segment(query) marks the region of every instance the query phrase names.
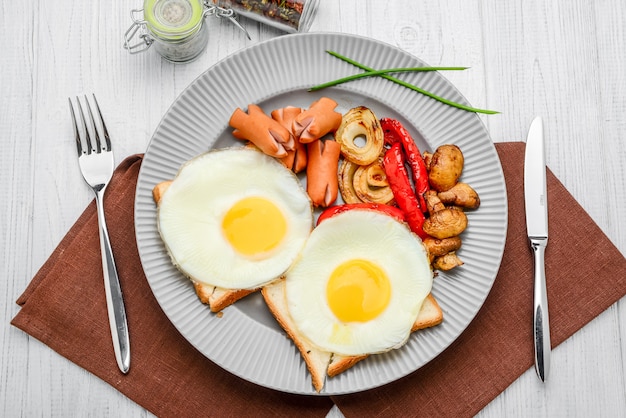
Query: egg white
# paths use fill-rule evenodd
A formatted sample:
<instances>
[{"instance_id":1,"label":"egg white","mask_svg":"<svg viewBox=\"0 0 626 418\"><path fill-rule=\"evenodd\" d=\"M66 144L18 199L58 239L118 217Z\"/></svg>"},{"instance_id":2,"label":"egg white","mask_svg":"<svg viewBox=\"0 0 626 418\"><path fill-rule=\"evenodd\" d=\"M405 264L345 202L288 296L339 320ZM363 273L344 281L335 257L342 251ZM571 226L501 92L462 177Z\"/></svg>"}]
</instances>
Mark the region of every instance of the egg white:
<instances>
[{"instance_id":1,"label":"egg white","mask_svg":"<svg viewBox=\"0 0 626 418\"><path fill-rule=\"evenodd\" d=\"M286 295L289 311L299 331L321 350L344 355L357 355L384 352L401 346L406 342L424 300L431 290L433 275L425 248L420 239L403 224L386 215L370 211L350 210L325 220L313 230L299 258L286 273ZM391 282L391 298L385 310L374 319L366 322L354 322L344 323L335 317L327 302L326 287L332 272L341 264L352 259L363 259L371 261L383 269Z\"/></svg>"},{"instance_id":2,"label":"egg white","mask_svg":"<svg viewBox=\"0 0 626 418\"><path fill-rule=\"evenodd\" d=\"M255 289L281 276L296 258L312 229L313 219L311 202L296 176L274 159L254 149L242 148L229 148L207 152L185 163L159 202L157 219L159 232L173 262L181 272L193 280L206 284L231 289ZM271 251L258 257L245 256L233 249L221 230L223 217L235 203L246 197L263 197L275 204L287 219L287 232L281 243Z\"/></svg>"}]
</instances>

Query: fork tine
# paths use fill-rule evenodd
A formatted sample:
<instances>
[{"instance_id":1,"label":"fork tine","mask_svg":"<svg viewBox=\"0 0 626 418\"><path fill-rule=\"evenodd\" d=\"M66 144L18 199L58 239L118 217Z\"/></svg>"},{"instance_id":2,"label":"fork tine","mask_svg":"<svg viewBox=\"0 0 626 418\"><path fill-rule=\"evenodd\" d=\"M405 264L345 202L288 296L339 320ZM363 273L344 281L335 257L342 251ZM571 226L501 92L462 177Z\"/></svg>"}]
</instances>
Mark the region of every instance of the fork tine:
<instances>
[{"instance_id":1,"label":"fork tine","mask_svg":"<svg viewBox=\"0 0 626 418\"><path fill-rule=\"evenodd\" d=\"M96 153L100 153L102 152L102 148L100 138L100 136L98 132L98 128L92 112L92 110L88 99L86 95L85 94L84 98L87 108L87 112L92 126L95 139L96 143L96 147L95 149Z\"/></svg>"},{"instance_id":2,"label":"fork tine","mask_svg":"<svg viewBox=\"0 0 626 418\"><path fill-rule=\"evenodd\" d=\"M107 129L98 103L95 94L92 94L95 107L97 111L100 118L101 126L102 126L104 139L106 143L106 151L111 151L111 144L109 134Z\"/></svg>"},{"instance_id":3,"label":"fork tine","mask_svg":"<svg viewBox=\"0 0 626 418\"><path fill-rule=\"evenodd\" d=\"M70 98L68 98L71 116L73 122L73 126L74 130L76 143L77 147L77 150L79 157L82 153L82 144L80 139L79 130L74 110L72 103Z\"/></svg>"},{"instance_id":4,"label":"fork tine","mask_svg":"<svg viewBox=\"0 0 626 418\"><path fill-rule=\"evenodd\" d=\"M81 107L80 98L76 97L79 113L82 124L85 130L85 134L87 147L87 154L91 154L92 152L92 146L91 139L88 128L86 122L82 106Z\"/></svg>"}]
</instances>

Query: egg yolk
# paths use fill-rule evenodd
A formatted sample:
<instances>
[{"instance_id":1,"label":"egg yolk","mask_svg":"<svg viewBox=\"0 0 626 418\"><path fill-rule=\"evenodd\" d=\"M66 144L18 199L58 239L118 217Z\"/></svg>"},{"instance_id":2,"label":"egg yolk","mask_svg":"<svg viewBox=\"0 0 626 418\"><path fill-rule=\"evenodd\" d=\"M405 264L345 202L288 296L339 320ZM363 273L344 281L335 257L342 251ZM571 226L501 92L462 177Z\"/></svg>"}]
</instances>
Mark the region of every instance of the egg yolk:
<instances>
[{"instance_id":1,"label":"egg yolk","mask_svg":"<svg viewBox=\"0 0 626 418\"><path fill-rule=\"evenodd\" d=\"M227 212L222 222L222 229L231 246L238 252L247 256L255 256L271 250L278 246L286 235L287 225L286 219L280 209L273 203L267 199L260 197L247 197L234 204Z\"/></svg>"},{"instance_id":2,"label":"egg yolk","mask_svg":"<svg viewBox=\"0 0 626 418\"><path fill-rule=\"evenodd\" d=\"M332 272L327 285L326 294L329 307L336 317L342 322L366 322L375 318L384 311L389 303L391 295L391 285L389 279L383 270L377 265L369 261L361 259L354 259L343 263Z\"/></svg>"}]
</instances>

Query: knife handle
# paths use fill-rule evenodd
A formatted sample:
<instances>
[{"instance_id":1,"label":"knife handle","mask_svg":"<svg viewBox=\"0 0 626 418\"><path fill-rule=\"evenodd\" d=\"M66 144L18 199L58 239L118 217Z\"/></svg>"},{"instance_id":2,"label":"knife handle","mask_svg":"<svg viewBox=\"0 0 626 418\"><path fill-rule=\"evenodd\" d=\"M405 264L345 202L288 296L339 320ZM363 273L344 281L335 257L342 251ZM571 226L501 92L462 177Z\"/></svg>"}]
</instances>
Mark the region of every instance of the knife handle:
<instances>
[{"instance_id":1,"label":"knife handle","mask_svg":"<svg viewBox=\"0 0 626 418\"><path fill-rule=\"evenodd\" d=\"M534 312L533 325L534 341L535 363L535 369L540 379L544 382L547 377L550 366L550 357L551 349L548 308L544 257L547 240L546 236L539 238L530 238L531 245L534 255Z\"/></svg>"}]
</instances>

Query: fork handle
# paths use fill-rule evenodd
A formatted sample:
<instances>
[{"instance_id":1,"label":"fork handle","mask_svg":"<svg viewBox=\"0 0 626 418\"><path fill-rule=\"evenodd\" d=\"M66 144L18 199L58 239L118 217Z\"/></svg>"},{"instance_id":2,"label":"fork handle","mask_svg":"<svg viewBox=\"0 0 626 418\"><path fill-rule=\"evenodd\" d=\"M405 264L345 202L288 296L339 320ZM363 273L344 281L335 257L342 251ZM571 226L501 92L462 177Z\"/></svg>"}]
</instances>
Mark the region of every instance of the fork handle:
<instances>
[{"instance_id":1,"label":"fork handle","mask_svg":"<svg viewBox=\"0 0 626 418\"><path fill-rule=\"evenodd\" d=\"M112 251L104 213L103 200L105 188L99 190L95 190L101 252L105 287L105 291L109 321L115 356L119 368L125 375L128 371L130 366L130 350L129 335L126 314L120 283Z\"/></svg>"}]
</instances>

